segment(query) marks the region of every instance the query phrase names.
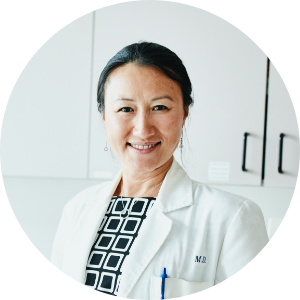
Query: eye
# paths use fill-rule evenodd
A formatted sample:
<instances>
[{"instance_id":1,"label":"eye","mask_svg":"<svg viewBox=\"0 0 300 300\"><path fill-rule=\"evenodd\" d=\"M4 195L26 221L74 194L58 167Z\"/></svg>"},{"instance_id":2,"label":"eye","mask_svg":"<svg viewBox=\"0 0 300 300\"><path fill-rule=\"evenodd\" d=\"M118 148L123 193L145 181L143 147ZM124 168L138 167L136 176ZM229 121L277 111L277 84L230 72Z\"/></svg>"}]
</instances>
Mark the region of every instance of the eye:
<instances>
[{"instance_id":1,"label":"eye","mask_svg":"<svg viewBox=\"0 0 300 300\"><path fill-rule=\"evenodd\" d=\"M124 107L119 110L119 111L126 112L130 112L134 110L130 107Z\"/></svg>"},{"instance_id":2,"label":"eye","mask_svg":"<svg viewBox=\"0 0 300 300\"><path fill-rule=\"evenodd\" d=\"M153 110L163 110L168 109L166 106L162 105L158 105L154 107Z\"/></svg>"}]
</instances>

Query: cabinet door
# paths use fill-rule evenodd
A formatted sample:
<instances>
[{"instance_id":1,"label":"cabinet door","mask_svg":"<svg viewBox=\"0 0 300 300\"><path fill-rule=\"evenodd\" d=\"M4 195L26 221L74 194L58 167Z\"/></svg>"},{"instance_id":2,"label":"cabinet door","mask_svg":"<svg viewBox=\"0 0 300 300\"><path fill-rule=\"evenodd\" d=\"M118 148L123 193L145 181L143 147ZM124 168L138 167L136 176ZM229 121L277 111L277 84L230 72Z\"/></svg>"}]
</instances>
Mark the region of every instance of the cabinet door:
<instances>
[{"instance_id":1,"label":"cabinet door","mask_svg":"<svg viewBox=\"0 0 300 300\"><path fill-rule=\"evenodd\" d=\"M264 186L283 187L295 187L298 173L299 161L299 134L296 116L291 99L284 83L278 72L272 63L270 63L269 79L268 100L267 134ZM281 158L281 168L283 173L279 173L279 161ZM284 134L282 138L279 135ZM282 151L279 150L282 145ZM282 155L280 159L280 152Z\"/></svg>"},{"instance_id":2,"label":"cabinet door","mask_svg":"<svg viewBox=\"0 0 300 300\"><path fill-rule=\"evenodd\" d=\"M92 14L88 14L65 27L47 41L37 52L29 62L21 74L13 90L6 109L3 125L1 140L1 157L2 171L4 175L15 176L86 178L87 173L90 91L92 38Z\"/></svg>"},{"instance_id":3,"label":"cabinet door","mask_svg":"<svg viewBox=\"0 0 300 300\"><path fill-rule=\"evenodd\" d=\"M236 28L218 17L197 8L172 2L148 1L124 3L116 5L96 11L93 91L96 91L97 83L100 73L110 58L127 45L142 40L159 43L174 51L183 60L193 85L195 105L190 111L190 119L187 123L187 132L189 144L184 137L183 157L187 158L185 165L189 174L192 178L202 182L261 185L261 179L264 115L267 58L263 52L246 36ZM96 93L94 93L93 102L91 143L90 176L104 176L112 170L116 160L103 151L105 144L105 133L101 126L100 116L96 110ZM250 134L247 141L246 164L247 171L242 171L243 141L245 131ZM180 154L176 151L175 156L180 160Z\"/></svg>"}]
</instances>

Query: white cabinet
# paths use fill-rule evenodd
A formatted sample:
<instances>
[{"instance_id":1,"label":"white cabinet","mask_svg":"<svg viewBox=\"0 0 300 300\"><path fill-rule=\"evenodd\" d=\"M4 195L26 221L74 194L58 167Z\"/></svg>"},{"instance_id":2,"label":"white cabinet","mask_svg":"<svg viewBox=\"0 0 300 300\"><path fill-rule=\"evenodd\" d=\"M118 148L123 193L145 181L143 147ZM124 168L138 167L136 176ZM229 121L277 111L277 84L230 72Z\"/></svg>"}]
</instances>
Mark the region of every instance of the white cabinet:
<instances>
[{"instance_id":1,"label":"white cabinet","mask_svg":"<svg viewBox=\"0 0 300 300\"><path fill-rule=\"evenodd\" d=\"M111 151L103 151L106 144L105 129L97 108L96 93L99 76L109 59L125 46L143 40L162 44L174 51L183 60L193 85L194 105L190 110L190 115L186 123L187 130L184 139L183 157L184 165L192 178L200 182L212 184L261 185L265 104L267 57L246 35L220 18L202 10L182 4L156 1L143 2L129 2L103 8L74 21L56 34L34 55L20 76L11 95L5 114L1 139L1 165L3 175L10 176L111 179L121 167L118 159ZM285 87L275 68L271 64L269 84L269 102L267 124L267 138L265 174L265 186L294 186L298 170L299 150L298 129L294 110ZM283 174L278 173L279 134L284 132L282 164ZM246 172L242 170L243 152L246 150L245 163ZM248 132L246 149L244 149L244 134ZM177 149L174 155L181 164L180 154Z\"/></svg>"},{"instance_id":2,"label":"white cabinet","mask_svg":"<svg viewBox=\"0 0 300 300\"><path fill-rule=\"evenodd\" d=\"M92 23L93 14L91 13L79 19L68 25L52 37L35 54L21 74L13 90L6 109L1 138L1 164L3 176L23 176L69 178L86 178L87 174L89 123L91 64L92 42Z\"/></svg>"},{"instance_id":3,"label":"white cabinet","mask_svg":"<svg viewBox=\"0 0 300 300\"><path fill-rule=\"evenodd\" d=\"M296 116L291 99L284 83L278 72L272 63L270 63L269 79L268 102L267 131L266 153L264 186L289 187L295 187L298 173L299 161L299 134ZM283 137L279 136L284 133ZM281 169L280 166L280 160L281 162ZM282 147L280 152L281 145Z\"/></svg>"},{"instance_id":4,"label":"white cabinet","mask_svg":"<svg viewBox=\"0 0 300 300\"><path fill-rule=\"evenodd\" d=\"M117 161L109 156L103 149L105 145L105 136L100 124L100 116L96 108L96 92L99 75L109 59L125 46L138 41L143 40L159 43L171 49L183 60L193 85L195 104L191 112L187 128L190 152L186 143L183 148L187 159L187 169L192 178L198 181L212 183L261 185L261 180L266 74L267 58L261 50L246 36L236 28L218 17L199 9L181 4L156 1L124 3L104 8L96 12L94 61L93 74L92 123L90 155L90 177L94 178L116 173L117 167L112 169L111 162ZM243 141L245 131L250 134L247 141L246 164L246 172L242 171Z\"/></svg>"}]
</instances>

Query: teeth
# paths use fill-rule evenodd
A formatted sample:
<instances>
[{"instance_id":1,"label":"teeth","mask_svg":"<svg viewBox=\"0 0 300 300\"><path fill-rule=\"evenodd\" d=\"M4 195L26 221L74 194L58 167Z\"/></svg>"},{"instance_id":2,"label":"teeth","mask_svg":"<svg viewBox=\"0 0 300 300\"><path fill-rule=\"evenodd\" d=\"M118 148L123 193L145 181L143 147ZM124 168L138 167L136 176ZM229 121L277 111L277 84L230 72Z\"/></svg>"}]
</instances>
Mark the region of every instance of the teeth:
<instances>
[{"instance_id":1,"label":"teeth","mask_svg":"<svg viewBox=\"0 0 300 300\"><path fill-rule=\"evenodd\" d=\"M132 147L139 149L147 149L153 147L155 144L145 146L139 145L137 145L131 144Z\"/></svg>"}]
</instances>

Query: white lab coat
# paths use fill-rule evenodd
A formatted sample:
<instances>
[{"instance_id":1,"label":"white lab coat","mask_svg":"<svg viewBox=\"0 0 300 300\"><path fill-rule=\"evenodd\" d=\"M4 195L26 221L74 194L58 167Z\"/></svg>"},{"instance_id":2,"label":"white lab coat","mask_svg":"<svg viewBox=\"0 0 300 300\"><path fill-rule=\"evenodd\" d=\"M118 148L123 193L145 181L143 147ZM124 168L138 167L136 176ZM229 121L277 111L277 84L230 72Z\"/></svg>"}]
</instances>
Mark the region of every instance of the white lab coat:
<instances>
[{"instance_id":1,"label":"white lab coat","mask_svg":"<svg viewBox=\"0 0 300 300\"><path fill-rule=\"evenodd\" d=\"M192 180L188 176L181 166L175 160L166 175L154 205L144 222L133 245L122 269L122 275L118 295L125 298L142 299L160 299L161 272L164 266L168 275L165 286L165 298L172 298L186 295L200 291L221 282L241 269L255 257L268 242L268 238L263 216L260 208L252 201L243 197L219 190ZM122 175L121 170L114 180L85 189L65 205L53 246L51 261L67 275L84 284L87 260L98 229L115 190Z\"/></svg>"}]
</instances>

